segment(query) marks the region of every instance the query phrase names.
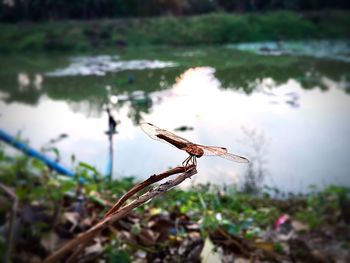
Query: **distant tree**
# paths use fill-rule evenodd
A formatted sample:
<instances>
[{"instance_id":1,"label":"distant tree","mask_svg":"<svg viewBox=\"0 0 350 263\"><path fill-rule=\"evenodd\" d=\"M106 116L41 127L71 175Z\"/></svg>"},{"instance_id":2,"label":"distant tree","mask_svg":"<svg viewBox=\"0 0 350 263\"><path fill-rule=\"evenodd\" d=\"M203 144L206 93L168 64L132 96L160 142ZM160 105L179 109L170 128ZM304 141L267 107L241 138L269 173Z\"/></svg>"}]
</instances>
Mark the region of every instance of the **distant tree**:
<instances>
[{"instance_id":1,"label":"distant tree","mask_svg":"<svg viewBox=\"0 0 350 263\"><path fill-rule=\"evenodd\" d=\"M7 22L26 21L24 20L37 21L69 19L90 19L101 18L124 17L140 17L170 15L185 15L200 14L220 11L233 12L252 12L276 10L282 9L304 11L334 9L350 9L350 0L78 0L2 0L0 3L0 21Z\"/></svg>"},{"instance_id":2,"label":"distant tree","mask_svg":"<svg viewBox=\"0 0 350 263\"><path fill-rule=\"evenodd\" d=\"M184 2L186 2L186 6L183 7L187 10L184 11L188 14L198 14L209 13L217 10L217 1L215 0L188 0Z\"/></svg>"}]
</instances>

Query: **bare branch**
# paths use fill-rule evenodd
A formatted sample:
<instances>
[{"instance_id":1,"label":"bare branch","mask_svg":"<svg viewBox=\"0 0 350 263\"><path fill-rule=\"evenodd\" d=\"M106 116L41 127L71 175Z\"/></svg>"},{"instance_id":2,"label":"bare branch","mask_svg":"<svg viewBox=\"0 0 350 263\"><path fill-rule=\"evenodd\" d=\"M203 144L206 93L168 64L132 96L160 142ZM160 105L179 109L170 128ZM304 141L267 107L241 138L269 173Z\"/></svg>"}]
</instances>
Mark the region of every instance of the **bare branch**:
<instances>
[{"instance_id":1,"label":"bare branch","mask_svg":"<svg viewBox=\"0 0 350 263\"><path fill-rule=\"evenodd\" d=\"M166 178L172 175L179 173L184 172L187 170L191 169L191 165L190 167L184 167L180 166L182 167L177 167L160 174L150 176L149 178L142 182L136 185L132 188L120 198L117 202L111 209L107 211L104 217L106 217L114 213L130 198L136 193L140 191L150 185Z\"/></svg>"},{"instance_id":2,"label":"bare branch","mask_svg":"<svg viewBox=\"0 0 350 263\"><path fill-rule=\"evenodd\" d=\"M166 182L152 189L118 210L112 214L104 218L92 228L78 236L73 240L69 241L58 250L45 259L44 263L51 263L56 262L70 251L77 248L79 245L86 244L96 236L99 232L129 213L134 209L140 206L150 200L158 196L183 182L186 179L196 174L197 172L196 167L192 166L185 171L184 172L183 167L179 168L179 167L172 169L162 174L166 177L170 175L176 173L173 171L177 171L177 173L183 172L174 179Z\"/></svg>"}]
</instances>

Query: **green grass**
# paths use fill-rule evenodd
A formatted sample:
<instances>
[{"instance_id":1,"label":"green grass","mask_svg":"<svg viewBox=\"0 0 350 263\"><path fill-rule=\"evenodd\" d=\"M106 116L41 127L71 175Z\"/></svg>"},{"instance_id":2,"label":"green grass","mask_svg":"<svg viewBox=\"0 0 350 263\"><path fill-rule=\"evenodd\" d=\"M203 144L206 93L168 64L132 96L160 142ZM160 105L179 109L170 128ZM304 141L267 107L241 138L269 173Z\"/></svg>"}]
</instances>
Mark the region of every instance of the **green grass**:
<instances>
[{"instance_id":1,"label":"green grass","mask_svg":"<svg viewBox=\"0 0 350 263\"><path fill-rule=\"evenodd\" d=\"M350 34L350 13L343 11L333 11L320 15L316 22L293 12L280 11L271 13L242 15L222 13L185 17L167 17L132 19L122 19L87 21L66 21L37 24L32 23L0 24L0 51L4 52L37 51L86 51L116 48L121 43L125 43L129 46L159 46L164 45L169 46L211 45L242 42L277 40L298 40L324 38L348 38Z\"/></svg>"},{"instance_id":2,"label":"green grass","mask_svg":"<svg viewBox=\"0 0 350 263\"><path fill-rule=\"evenodd\" d=\"M263 194L259 196L247 194L239 191L234 187L221 188L209 185L196 185L185 191L177 187L163 194L161 198L157 198L134 210L132 216L115 224L112 229L118 228L131 236L145 236L143 230L156 236L163 234L165 238L152 243L132 242L116 235L115 232L104 231L100 234L104 240L99 258L111 258L110 262L132 262L132 256L141 250L149 256L163 255L169 246L183 246L196 233L197 239L202 245L208 236L214 237L219 229L231 237L235 237L254 248L261 240L273 247L273 251L287 257L280 242L289 246L288 242L267 239L266 232L270 231L276 220L283 214L288 214L292 220L297 220L305 225L304 233L295 233L300 240L304 235L319 233L325 237L324 228L329 234L333 226L343 226L343 220L348 215L346 207L349 203L349 189L344 187L330 186L322 191L315 189L306 196L290 196L286 198L272 198L263 188ZM49 235L57 236L57 240L70 239L94 225L108 209L106 200L112 204L123 194L135 184L135 178L127 178L106 182L96 169L88 164L79 162L72 155L71 160L76 175L86 180L84 186L75 181L60 177L38 160L23 155L9 156L5 153L3 145L0 143L0 172L1 184L11 188L16 195L19 203L16 215L19 220L32 220L21 226L22 243L14 243L13 259L17 259L23 253L43 259L50 253L43 245L43 240ZM12 204L2 192L1 199L3 204L0 208L0 225L8 224ZM73 212L82 217L72 231L72 223L67 216ZM4 254L7 239L0 239L0 255ZM345 239L338 237L336 245L345 244ZM185 228L185 224L195 226L194 230ZM150 240L149 233L144 240ZM150 228L151 223L158 228ZM275 194L280 193L275 188ZM312 233L312 228L318 231Z\"/></svg>"}]
</instances>

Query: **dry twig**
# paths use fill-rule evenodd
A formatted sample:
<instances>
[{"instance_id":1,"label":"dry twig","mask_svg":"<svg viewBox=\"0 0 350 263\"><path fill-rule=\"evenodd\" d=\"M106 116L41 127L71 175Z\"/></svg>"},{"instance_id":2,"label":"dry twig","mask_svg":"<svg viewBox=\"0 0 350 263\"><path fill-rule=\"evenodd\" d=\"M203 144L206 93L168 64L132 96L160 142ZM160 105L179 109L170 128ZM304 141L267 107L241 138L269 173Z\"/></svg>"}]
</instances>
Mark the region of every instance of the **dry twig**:
<instances>
[{"instance_id":1,"label":"dry twig","mask_svg":"<svg viewBox=\"0 0 350 263\"><path fill-rule=\"evenodd\" d=\"M157 175L153 175L144 181L136 185L121 197L111 209L107 211L104 217L106 217L114 213L119 210L120 207L130 198L135 194L139 192L148 186L166 178L172 175L183 172L192 168L193 166L186 167L180 166L182 167L177 167L169 170L163 173Z\"/></svg>"},{"instance_id":2,"label":"dry twig","mask_svg":"<svg viewBox=\"0 0 350 263\"><path fill-rule=\"evenodd\" d=\"M14 239L13 241L14 233L14 224L16 217L16 213L18 204L18 200L16 195L13 191L13 190L6 186L2 184L0 184L0 188L8 195L12 202L12 208L10 213L7 239L5 252L4 255L4 262L10 262L11 253L13 245Z\"/></svg>"},{"instance_id":3,"label":"dry twig","mask_svg":"<svg viewBox=\"0 0 350 263\"><path fill-rule=\"evenodd\" d=\"M67 254L72 250L77 248L81 249L81 245L85 245L97 235L99 232L129 213L134 209L140 206L148 201L178 185L188 178L192 176L197 173L196 166L191 166L184 169L184 167L178 167L161 174L152 176L142 184L131 189L128 193L129 197L133 195L135 190L132 190L136 187L140 188L138 191L142 189L147 186L150 181L157 179L158 182L161 177L165 178L173 174L180 173L175 179L166 182L152 189L118 210L113 210L113 213L108 216L104 217L100 222L87 231L78 236L64 245L58 250L45 259L44 263L50 263L57 262L61 258ZM119 208L124 202L125 204L126 199L122 197L124 201L122 202L118 201L115 207L119 202ZM147 181L148 183L144 183Z\"/></svg>"}]
</instances>

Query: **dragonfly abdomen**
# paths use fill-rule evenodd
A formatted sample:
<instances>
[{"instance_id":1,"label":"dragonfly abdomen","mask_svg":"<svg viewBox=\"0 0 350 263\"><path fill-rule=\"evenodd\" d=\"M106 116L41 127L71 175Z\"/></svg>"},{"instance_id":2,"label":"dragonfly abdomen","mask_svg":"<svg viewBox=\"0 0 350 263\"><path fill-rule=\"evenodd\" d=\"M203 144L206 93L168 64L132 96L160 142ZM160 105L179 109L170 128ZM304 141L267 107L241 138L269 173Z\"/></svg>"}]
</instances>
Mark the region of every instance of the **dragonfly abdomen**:
<instances>
[{"instance_id":1,"label":"dragonfly abdomen","mask_svg":"<svg viewBox=\"0 0 350 263\"><path fill-rule=\"evenodd\" d=\"M161 134L158 134L155 136L171 144L177 148L182 150L183 149L186 147L186 144L175 140L166 136Z\"/></svg>"}]
</instances>

